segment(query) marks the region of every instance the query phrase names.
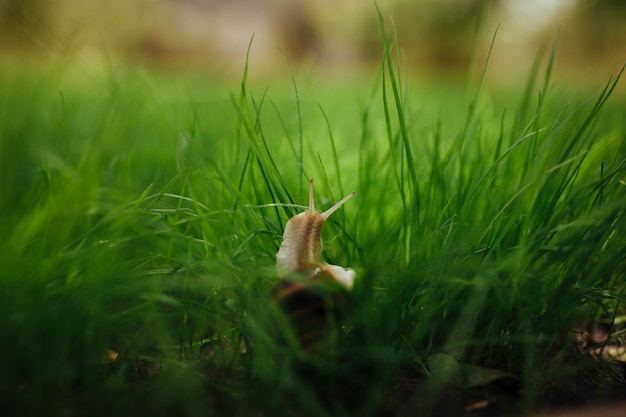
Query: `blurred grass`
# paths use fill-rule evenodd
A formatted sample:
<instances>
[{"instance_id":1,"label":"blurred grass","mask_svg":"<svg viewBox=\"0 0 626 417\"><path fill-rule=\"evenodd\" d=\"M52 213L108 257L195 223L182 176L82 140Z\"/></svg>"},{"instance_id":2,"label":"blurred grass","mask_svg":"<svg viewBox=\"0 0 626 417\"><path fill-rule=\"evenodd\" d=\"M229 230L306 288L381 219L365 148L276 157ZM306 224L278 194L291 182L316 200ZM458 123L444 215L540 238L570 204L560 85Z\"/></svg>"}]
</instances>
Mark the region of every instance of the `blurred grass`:
<instances>
[{"instance_id":1,"label":"blurred grass","mask_svg":"<svg viewBox=\"0 0 626 417\"><path fill-rule=\"evenodd\" d=\"M247 72L240 85L224 86L205 78L110 67L103 75L72 82L68 68L5 67L0 74L0 149L3 184L0 214L2 285L0 295L1 368L0 389L3 410L12 414L87 415L248 415L256 413L288 415L376 415L384 405L393 376L400 366L415 366L426 375L425 358L441 350L467 362L492 366L521 376L528 403L538 403L547 385L582 366L583 358L571 356L574 326L624 315L625 197L626 142L624 138L623 97L609 97L619 77L599 77L597 92L575 90L550 78L554 53L542 65L539 58L524 89L504 93L487 89L488 72L475 87L428 86L412 91L392 44L385 44L384 63L371 85L326 86L294 78L297 94L282 85L253 89ZM268 292L275 281L274 260L286 221L308 201L303 187L309 177L316 178L317 207L324 209L352 188L358 193L325 227L325 257L332 263L356 268L360 278L353 295L354 311L329 351L310 357L273 339L274 312Z\"/></svg>"}]
</instances>

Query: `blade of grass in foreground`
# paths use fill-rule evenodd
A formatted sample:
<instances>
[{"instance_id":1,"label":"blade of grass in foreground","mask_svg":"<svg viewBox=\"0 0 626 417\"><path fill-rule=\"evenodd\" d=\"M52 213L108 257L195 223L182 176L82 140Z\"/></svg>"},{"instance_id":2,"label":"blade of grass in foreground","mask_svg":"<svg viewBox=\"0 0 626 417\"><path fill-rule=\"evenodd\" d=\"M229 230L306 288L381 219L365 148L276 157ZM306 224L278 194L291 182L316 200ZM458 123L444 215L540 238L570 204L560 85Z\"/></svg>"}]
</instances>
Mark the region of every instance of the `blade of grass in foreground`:
<instances>
[{"instance_id":1,"label":"blade of grass in foreground","mask_svg":"<svg viewBox=\"0 0 626 417\"><path fill-rule=\"evenodd\" d=\"M404 218L408 220L407 226L402 231L403 250L404 254L403 259L405 265L409 264L412 249L416 243L416 231L421 230L420 217L421 198L416 168L405 118L406 109L401 94L399 83L395 75L390 45L387 39L385 26L381 11L376 4L383 47L382 80L381 80L387 137L399 194L402 201L403 213ZM400 134L402 141L403 157L401 161L397 160L395 156L390 110L387 98L387 76L391 86ZM408 189L406 191L403 177L406 172L408 179ZM402 168L406 162L406 169Z\"/></svg>"}]
</instances>

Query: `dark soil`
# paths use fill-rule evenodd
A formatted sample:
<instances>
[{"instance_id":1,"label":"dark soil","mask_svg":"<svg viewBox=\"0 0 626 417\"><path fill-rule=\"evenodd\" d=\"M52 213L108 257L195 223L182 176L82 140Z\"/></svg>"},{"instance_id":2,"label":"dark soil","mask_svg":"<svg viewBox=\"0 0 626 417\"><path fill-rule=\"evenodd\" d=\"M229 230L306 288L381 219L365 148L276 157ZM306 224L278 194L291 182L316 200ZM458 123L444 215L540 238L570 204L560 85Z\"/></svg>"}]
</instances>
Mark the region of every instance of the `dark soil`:
<instances>
[{"instance_id":1,"label":"dark soil","mask_svg":"<svg viewBox=\"0 0 626 417\"><path fill-rule=\"evenodd\" d=\"M514 377L498 379L487 385L466 389L448 383L438 382L424 374L418 366L403 366L391 379L391 385L377 417L403 417L407 416L434 417L556 417L618 417L626 416L626 363L597 360L590 366L581 366L580 372L548 382L541 388L526 385ZM168 399L159 383L163 374L168 372L167 367L155 361L141 360L127 367L126 384L123 390L107 388L106 377L122 364L118 360L101 369L103 381L101 398L84 397L79 383L72 392L50 393L51 397L45 408L45 415L81 416L86 415L129 415L129 410L137 410L132 414L138 416L173 415L189 415L188 408L174 400L177 395L184 397L189 373L181 373L180 389ZM263 417L274 414L254 407L267 401L262 392L255 397L254 377L242 372L234 372L231 367L191 366L199 372L195 374L206 388L189 398L194 398L194 408L207 409L207 415L234 415ZM35 404L26 405L18 398L27 391L27 386L17 391L13 400L2 405L3 415L43 415L39 406ZM311 388L321 395L326 394L330 403L336 402L337 385L327 387L317 381L311 381ZM346 403L342 415L357 415L358 405L364 399L355 392L345 396L354 400L358 404ZM308 415L300 408L293 407L283 415ZM362 377L360 385L367 384L367 377ZM166 389L172 390L171 383Z\"/></svg>"},{"instance_id":2,"label":"dark soil","mask_svg":"<svg viewBox=\"0 0 626 417\"><path fill-rule=\"evenodd\" d=\"M447 384L434 384L415 368L403 368L393 380L392 391L381 415L387 417L420 416L445 417L462 416L475 417L510 416L523 416L541 413L552 415L559 411L586 408L607 407L601 410L623 410L626 405L626 366L621 363L599 363L596 367L585 369L574 375L550 383L547 388L531 401L525 400L528 389L517 380L511 379L502 379L485 386L469 389L463 389Z\"/></svg>"}]
</instances>

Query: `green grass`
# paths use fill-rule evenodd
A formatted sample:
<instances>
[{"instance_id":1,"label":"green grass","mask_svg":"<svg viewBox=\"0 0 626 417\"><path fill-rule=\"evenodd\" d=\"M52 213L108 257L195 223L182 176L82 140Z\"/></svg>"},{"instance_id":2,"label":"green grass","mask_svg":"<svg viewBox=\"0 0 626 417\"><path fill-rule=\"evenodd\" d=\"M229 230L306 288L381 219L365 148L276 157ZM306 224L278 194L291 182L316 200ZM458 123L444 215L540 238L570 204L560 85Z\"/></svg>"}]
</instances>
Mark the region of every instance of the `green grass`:
<instances>
[{"instance_id":1,"label":"green grass","mask_svg":"<svg viewBox=\"0 0 626 417\"><path fill-rule=\"evenodd\" d=\"M478 83L455 91L442 87L409 88L393 45L384 44L384 63L371 84L325 89L291 74L294 85L252 89L247 68L240 85L219 87L207 78L114 68L75 83L66 67L4 69L0 75L0 153L3 185L0 206L0 335L0 396L3 414L90 415L377 415L384 407L394 374L402 367L415 367L430 381L427 357L441 351L465 362L492 367L518 375L527 407L540 406L547 386L591 364L584 355L573 355L574 328L589 322L623 320L625 310L626 208L626 149L623 96L610 97L620 76L600 76L594 92L576 90L553 79L554 50L543 65L539 55L526 84L516 92L489 91L487 67ZM330 263L356 268L359 280L351 296L352 311L326 351L309 356L275 338L280 319L269 295L276 280L275 257L286 221L307 204L307 178L316 178L316 208L325 209L353 188L358 193L325 227L325 256ZM108 350L119 354L114 362L107 358Z\"/></svg>"}]
</instances>

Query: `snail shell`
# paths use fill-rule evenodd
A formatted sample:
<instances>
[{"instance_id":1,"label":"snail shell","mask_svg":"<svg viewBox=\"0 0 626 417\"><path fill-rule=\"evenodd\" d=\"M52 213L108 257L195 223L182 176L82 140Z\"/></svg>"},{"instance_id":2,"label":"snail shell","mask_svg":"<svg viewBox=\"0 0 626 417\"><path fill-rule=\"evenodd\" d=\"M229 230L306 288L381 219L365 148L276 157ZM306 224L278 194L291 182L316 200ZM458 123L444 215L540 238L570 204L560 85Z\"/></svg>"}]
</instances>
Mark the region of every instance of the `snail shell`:
<instances>
[{"instance_id":1,"label":"snail shell","mask_svg":"<svg viewBox=\"0 0 626 417\"><path fill-rule=\"evenodd\" d=\"M319 213L314 209L313 182L311 178L309 190L309 209L291 218L286 225L281 245L276 258L279 281L274 288L273 296L289 319L302 347L306 350L313 350L326 336L332 323L340 319L346 304L346 293L352 289L356 275L355 271L340 266L327 264L322 257L322 230L325 220L356 193L352 192L325 212Z\"/></svg>"}]
</instances>

